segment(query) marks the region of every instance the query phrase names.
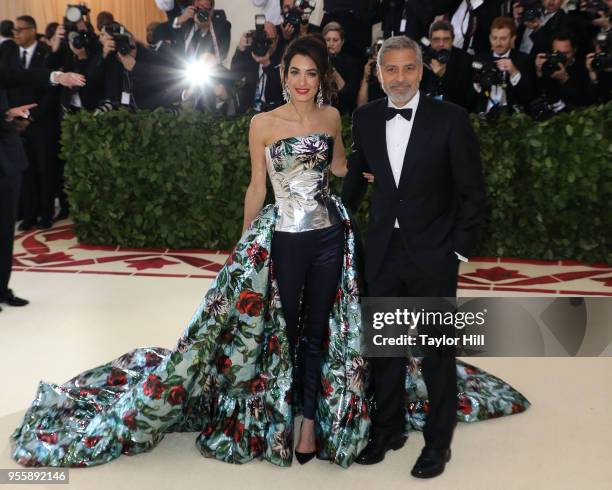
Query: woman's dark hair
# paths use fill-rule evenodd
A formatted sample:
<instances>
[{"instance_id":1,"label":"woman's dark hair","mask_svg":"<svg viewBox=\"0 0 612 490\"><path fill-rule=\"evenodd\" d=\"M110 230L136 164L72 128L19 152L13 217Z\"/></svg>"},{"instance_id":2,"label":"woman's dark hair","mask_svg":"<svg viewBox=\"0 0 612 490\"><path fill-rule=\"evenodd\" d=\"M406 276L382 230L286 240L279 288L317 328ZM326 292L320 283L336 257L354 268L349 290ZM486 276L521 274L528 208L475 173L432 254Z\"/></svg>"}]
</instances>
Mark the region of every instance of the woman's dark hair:
<instances>
[{"instance_id":1,"label":"woman's dark hair","mask_svg":"<svg viewBox=\"0 0 612 490\"><path fill-rule=\"evenodd\" d=\"M291 62L294 56L301 55L311 58L316 65L319 76L324 99L331 102L336 96L336 88L333 79L333 72L329 57L325 40L321 34L310 34L293 40L287 47L283 55L281 66L281 71L283 75L283 79L286 80Z\"/></svg>"},{"instance_id":2,"label":"woman's dark hair","mask_svg":"<svg viewBox=\"0 0 612 490\"><path fill-rule=\"evenodd\" d=\"M46 26L45 31L45 38L50 41L53 36L54 36L57 29L59 25L59 23L55 22L51 22Z\"/></svg>"}]
</instances>

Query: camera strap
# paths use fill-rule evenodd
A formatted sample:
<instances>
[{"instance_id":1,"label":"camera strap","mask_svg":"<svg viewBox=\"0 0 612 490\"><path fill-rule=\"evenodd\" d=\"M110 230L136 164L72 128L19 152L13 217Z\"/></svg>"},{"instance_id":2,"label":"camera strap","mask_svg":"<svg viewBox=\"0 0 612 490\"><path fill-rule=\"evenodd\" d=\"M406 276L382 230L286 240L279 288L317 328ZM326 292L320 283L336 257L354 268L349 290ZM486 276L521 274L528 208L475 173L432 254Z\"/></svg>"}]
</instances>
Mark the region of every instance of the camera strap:
<instances>
[{"instance_id":1,"label":"camera strap","mask_svg":"<svg viewBox=\"0 0 612 490\"><path fill-rule=\"evenodd\" d=\"M214 24L211 17L210 24L210 30L213 46L215 56L217 60L217 63L221 64L221 60L220 51L217 38L215 32L214 28Z\"/></svg>"}]
</instances>

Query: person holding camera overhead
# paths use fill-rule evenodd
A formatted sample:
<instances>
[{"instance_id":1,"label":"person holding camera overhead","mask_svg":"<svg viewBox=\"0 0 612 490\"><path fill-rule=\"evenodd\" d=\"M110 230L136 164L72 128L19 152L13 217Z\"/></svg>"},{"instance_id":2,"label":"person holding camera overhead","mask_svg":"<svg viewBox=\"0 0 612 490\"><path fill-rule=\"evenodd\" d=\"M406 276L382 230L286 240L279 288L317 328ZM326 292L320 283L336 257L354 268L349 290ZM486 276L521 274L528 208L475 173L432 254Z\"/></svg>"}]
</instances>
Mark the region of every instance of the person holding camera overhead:
<instances>
[{"instance_id":1,"label":"person holding camera overhead","mask_svg":"<svg viewBox=\"0 0 612 490\"><path fill-rule=\"evenodd\" d=\"M564 110L570 110L576 107L588 105L592 100L589 77L585 63L577 61L575 44L569 32L564 31L554 34L551 47L553 53L538 53L535 62L535 68L537 79L537 86L540 96L545 98L547 102L555 105L555 112L560 112Z\"/></svg>"},{"instance_id":2,"label":"person holding camera overhead","mask_svg":"<svg viewBox=\"0 0 612 490\"><path fill-rule=\"evenodd\" d=\"M197 59L202 54L206 52L214 54L219 64L224 61L228 53L231 37L231 23L227 21L224 10L214 10L215 4L214 0L195 0L184 9L181 14L174 18L169 29L168 24L160 26L159 39L168 39L172 41L180 58L188 62Z\"/></svg>"},{"instance_id":3,"label":"person holding camera overhead","mask_svg":"<svg viewBox=\"0 0 612 490\"><path fill-rule=\"evenodd\" d=\"M170 93L174 88L172 84L174 80L171 74L172 70L163 61L159 55L135 40L131 33L121 24L116 22L103 28L100 38L102 45L102 51L94 63L94 74L103 73L105 84L105 91L104 102L96 111L104 112L121 107L133 110L146 109L154 109L161 106L166 106L170 101Z\"/></svg>"},{"instance_id":4,"label":"person holding camera overhead","mask_svg":"<svg viewBox=\"0 0 612 490\"><path fill-rule=\"evenodd\" d=\"M282 43L283 47L292 40L319 31L317 27L309 23L310 17L316 4L314 0L279 0L281 6L282 22L278 28L282 38Z\"/></svg>"},{"instance_id":5,"label":"person holding camera overhead","mask_svg":"<svg viewBox=\"0 0 612 490\"><path fill-rule=\"evenodd\" d=\"M513 49L516 38L516 27L512 19L508 17L499 17L492 21L490 39L492 48L490 52L476 57L474 65L475 73L474 89L477 93L476 100L476 112L487 114L491 116L500 112L508 112L514 107L528 105L533 96L533 84L532 69L528 56Z\"/></svg>"},{"instance_id":6,"label":"person holding camera overhead","mask_svg":"<svg viewBox=\"0 0 612 490\"><path fill-rule=\"evenodd\" d=\"M544 52L549 49L553 37L556 32L562 29L567 29L568 21L567 15L562 8L563 0L521 0L513 5L513 16L517 26L517 48L522 52L534 58L537 53Z\"/></svg>"},{"instance_id":7,"label":"person holding camera overhead","mask_svg":"<svg viewBox=\"0 0 612 490\"><path fill-rule=\"evenodd\" d=\"M281 59L282 49L279 40L279 34L275 25L271 21L266 21L264 15L255 15L256 29L243 34L231 62L231 72L237 77L245 80L239 93L240 105L245 111L251 108L256 112L265 112L283 104L281 81L279 67Z\"/></svg>"},{"instance_id":8,"label":"person holding camera overhead","mask_svg":"<svg viewBox=\"0 0 612 490\"><path fill-rule=\"evenodd\" d=\"M454 34L454 29L450 22L441 20L435 22L431 25L427 42L429 46L424 51L424 63L423 78L421 86L424 93L435 98L455 103L463 107L470 111L473 105L472 74L472 57L464 51L453 46Z\"/></svg>"},{"instance_id":9,"label":"person holding camera overhead","mask_svg":"<svg viewBox=\"0 0 612 490\"><path fill-rule=\"evenodd\" d=\"M368 60L364 66L363 75L357 97L357 107L360 107L371 101L384 97L385 97L385 94L380 83L377 73L377 61L378 51L383 43L383 39L379 38L372 46L366 49L366 55Z\"/></svg>"}]
</instances>

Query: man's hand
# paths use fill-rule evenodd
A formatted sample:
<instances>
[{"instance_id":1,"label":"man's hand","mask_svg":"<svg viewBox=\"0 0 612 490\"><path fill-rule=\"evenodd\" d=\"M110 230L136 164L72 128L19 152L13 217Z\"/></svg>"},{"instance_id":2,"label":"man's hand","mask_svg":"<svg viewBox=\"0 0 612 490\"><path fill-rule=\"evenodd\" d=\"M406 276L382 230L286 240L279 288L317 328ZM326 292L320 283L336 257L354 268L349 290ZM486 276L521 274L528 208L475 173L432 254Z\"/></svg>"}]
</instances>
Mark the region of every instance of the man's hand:
<instances>
[{"instance_id":1,"label":"man's hand","mask_svg":"<svg viewBox=\"0 0 612 490\"><path fill-rule=\"evenodd\" d=\"M87 53L86 48L84 48L76 49L72 43L69 44L71 50L79 60L86 60L87 58Z\"/></svg>"},{"instance_id":2,"label":"man's hand","mask_svg":"<svg viewBox=\"0 0 612 490\"><path fill-rule=\"evenodd\" d=\"M542 67L545 62L546 62L547 56L545 53L538 53L536 57L535 62L536 74L538 78L542 78Z\"/></svg>"},{"instance_id":3,"label":"man's hand","mask_svg":"<svg viewBox=\"0 0 612 490\"><path fill-rule=\"evenodd\" d=\"M101 38L102 40L103 52L103 58L107 58L108 55L116 50L116 44L113 38L109 36L107 37Z\"/></svg>"},{"instance_id":4,"label":"man's hand","mask_svg":"<svg viewBox=\"0 0 612 490\"><path fill-rule=\"evenodd\" d=\"M283 37L286 41L290 41L295 33L295 29L293 25L285 23L281 25L281 29Z\"/></svg>"},{"instance_id":5,"label":"man's hand","mask_svg":"<svg viewBox=\"0 0 612 490\"><path fill-rule=\"evenodd\" d=\"M370 184L374 182L374 176L372 173L364 172L362 174L363 176Z\"/></svg>"},{"instance_id":6,"label":"man's hand","mask_svg":"<svg viewBox=\"0 0 612 490\"><path fill-rule=\"evenodd\" d=\"M552 78L559 81L560 83L565 84L569 79L569 75L567 72L565 65L558 63L559 70L555 71L551 76L551 78Z\"/></svg>"},{"instance_id":7,"label":"man's hand","mask_svg":"<svg viewBox=\"0 0 612 490\"><path fill-rule=\"evenodd\" d=\"M245 51L248 46L249 42L248 41L248 34L250 33L246 32L248 33L243 33L239 41L238 49L243 52Z\"/></svg>"},{"instance_id":8,"label":"man's hand","mask_svg":"<svg viewBox=\"0 0 612 490\"><path fill-rule=\"evenodd\" d=\"M496 61L496 66L497 64L498 69L504 72L507 72L511 77L516 75L519 71L515 66L512 61L511 59L505 58L506 59L501 59Z\"/></svg>"},{"instance_id":9,"label":"man's hand","mask_svg":"<svg viewBox=\"0 0 612 490\"><path fill-rule=\"evenodd\" d=\"M17 118L28 119L30 114L30 109L37 107L38 104L29 104L9 109L5 114L5 121L10 122Z\"/></svg>"},{"instance_id":10,"label":"man's hand","mask_svg":"<svg viewBox=\"0 0 612 490\"><path fill-rule=\"evenodd\" d=\"M196 9L194 6L188 6L178 18L177 22L182 25L183 24L189 20L194 18Z\"/></svg>"},{"instance_id":11,"label":"man's hand","mask_svg":"<svg viewBox=\"0 0 612 490\"><path fill-rule=\"evenodd\" d=\"M82 87L86 85L86 80L85 76L77 73L69 72L66 73L62 72L56 72L55 71L56 75L53 82L70 88L78 87Z\"/></svg>"},{"instance_id":12,"label":"man's hand","mask_svg":"<svg viewBox=\"0 0 612 490\"><path fill-rule=\"evenodd\" d=\"M443 77L446 72L446 70L447 66L434 59L432 59L430 65L432 70L434 74L435 75L439 78Z\"/></svg>"},{"instance_id":13,"label":"man's hand","mask_svg":"<svg viewBox=\"0 0 612 490\"><path fill-rule=\"evenodd\" d=\"M65 37L65 29L63 24L59 24L55 32L54 36L50 39L50 44L52 52L55 53L60 49L62 41Z\"/></svg>"},{"instance_id":14,"label":"man's hand","mask_svg":"<svg viewBox=\"0 0 612 490\"><path fill-rule=\"evenodd\" d=\"M369 79L372 74L372 67L376 60L375 59L371 59L365 64L364 68L363 77L364 80L369 80Z\"/></svg>"}]
</instances>

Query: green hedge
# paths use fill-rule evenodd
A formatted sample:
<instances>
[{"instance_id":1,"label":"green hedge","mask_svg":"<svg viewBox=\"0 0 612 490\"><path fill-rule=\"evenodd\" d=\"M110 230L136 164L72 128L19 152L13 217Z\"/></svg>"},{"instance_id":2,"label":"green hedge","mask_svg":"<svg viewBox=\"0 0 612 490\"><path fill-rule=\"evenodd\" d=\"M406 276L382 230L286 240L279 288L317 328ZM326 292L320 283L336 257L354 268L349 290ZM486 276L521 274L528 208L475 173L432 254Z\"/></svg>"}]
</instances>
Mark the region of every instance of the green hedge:
<instances>
[{"instance_id":1,"label":"green hedge","mask_svg":"<svg viewBox=\"0 0 612 490\"><path fill-rule=\"evenodd\" d=\"M62 149L66 162L66 184L79 241L87 244L149 247L230 249L238 238L241 231L244 193L250 177L248 142L249 116L220 120L199 113L187 112L177 116L160 111L132 113L117 111L97 116L84 112L69 117L63 122ZM612 104L558 116L540 124L521 114L491 122L472 119L480 141L488 196L488 217L477 255L549 259L575 259L590 262L612 262ZM345 145L350 146L350 122L346 120L344 129ZM365 207L358 217L363 227L366 218ZM332 184L338 189L341 183L335 177ZM268 201L274 197L269 189Z\"/></svg>"}]
</instances>

